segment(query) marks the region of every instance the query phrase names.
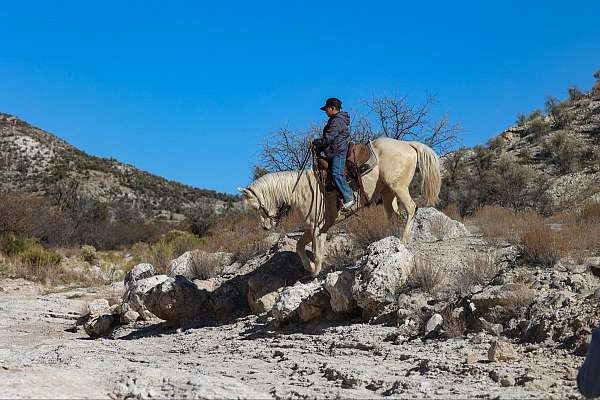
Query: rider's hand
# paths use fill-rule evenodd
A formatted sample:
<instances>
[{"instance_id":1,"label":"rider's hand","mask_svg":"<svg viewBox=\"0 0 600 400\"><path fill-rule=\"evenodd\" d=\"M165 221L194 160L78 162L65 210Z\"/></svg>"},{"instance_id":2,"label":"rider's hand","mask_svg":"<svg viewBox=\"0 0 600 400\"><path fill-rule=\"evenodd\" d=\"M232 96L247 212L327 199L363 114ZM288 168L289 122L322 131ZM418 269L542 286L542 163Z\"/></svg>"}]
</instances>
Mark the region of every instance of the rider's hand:
<instances>
[{"instance_id":1,"label":"rider's hand","mask_svg":"<svg viewBox=\"0 0 600 400\"><path fill-rule=\"evenodd\" d=\"M321 138L317 138L312 141L312 146L316 148L319 148L323 146L323 139Z\"/></svg>"}]
</instances>

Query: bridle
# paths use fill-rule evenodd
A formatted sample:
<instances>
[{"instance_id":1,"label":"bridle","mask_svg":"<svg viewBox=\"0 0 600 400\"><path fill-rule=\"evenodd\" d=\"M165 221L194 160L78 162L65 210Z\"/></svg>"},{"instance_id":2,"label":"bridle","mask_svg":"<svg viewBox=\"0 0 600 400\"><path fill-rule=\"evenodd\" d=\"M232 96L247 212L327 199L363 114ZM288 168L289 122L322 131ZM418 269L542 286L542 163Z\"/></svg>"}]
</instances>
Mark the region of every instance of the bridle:
<instances>
[{"instance_id":1,"label":"bridle","mask_svg":"<svg viewBox=\"0 0 600 400\"><path fill-rule=\"evenodd\" d=\"M272 215L268 210L262 203L259 197L256 193L252 188L248 187L247 190L256 198L259 205L259 211L263 213L269 218L273 220L278 221L281 219L282 214L286 207L285 205L282 205L275 214L276 215Z\"/></svg>"}]
</instances>

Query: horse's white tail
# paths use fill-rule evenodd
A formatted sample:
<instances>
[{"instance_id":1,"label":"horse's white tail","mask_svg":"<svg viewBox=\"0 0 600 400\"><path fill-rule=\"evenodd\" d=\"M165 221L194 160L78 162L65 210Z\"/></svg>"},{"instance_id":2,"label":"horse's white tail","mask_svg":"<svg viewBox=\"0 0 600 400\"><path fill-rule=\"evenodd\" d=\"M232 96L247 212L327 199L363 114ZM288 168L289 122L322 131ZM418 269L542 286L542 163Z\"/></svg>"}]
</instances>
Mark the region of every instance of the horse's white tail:
<instances>
[{"instance_id":1,"label":"horse's white tail","mask_svg":"<svg viewBox=\"0 0 600 400\"><path fill-rule=\"evenodd\" d=\"M422 182L421 183L421 195L425 200L427 206L432 206L436 204L438 200L438 196L441 188L441 176L439 159L434 150L428 146L419 142L412 141L408 143L417 151L417 163L421 173Z\"/></svg>"}]
</instances>

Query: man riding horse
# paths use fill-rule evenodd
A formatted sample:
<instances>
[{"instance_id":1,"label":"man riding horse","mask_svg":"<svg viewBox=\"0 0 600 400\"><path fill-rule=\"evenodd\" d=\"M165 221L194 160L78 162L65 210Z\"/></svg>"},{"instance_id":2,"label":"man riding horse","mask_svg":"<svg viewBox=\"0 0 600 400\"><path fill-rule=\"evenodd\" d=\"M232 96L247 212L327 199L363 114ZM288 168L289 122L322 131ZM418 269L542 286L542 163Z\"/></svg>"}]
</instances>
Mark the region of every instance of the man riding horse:
<instances>
[{"instance_id":1,"label":"man riding horse","mask_svg":"<svg viewBox=\"0 0 600 400\"><path fill-rule=\"evenodd\" d=\"M323 130L322 137L314 140L313 145L318 153L322 154L328 161L331 166L331 173L333 182L341 194L343 199L342 211L350 211L355 203L353 191L347 181L344 173L350 139L350 118L348 113L341 111L342 103L338 98L329 98L321 109L326 113L329 119Z\"/></svg>"}]
</instances>

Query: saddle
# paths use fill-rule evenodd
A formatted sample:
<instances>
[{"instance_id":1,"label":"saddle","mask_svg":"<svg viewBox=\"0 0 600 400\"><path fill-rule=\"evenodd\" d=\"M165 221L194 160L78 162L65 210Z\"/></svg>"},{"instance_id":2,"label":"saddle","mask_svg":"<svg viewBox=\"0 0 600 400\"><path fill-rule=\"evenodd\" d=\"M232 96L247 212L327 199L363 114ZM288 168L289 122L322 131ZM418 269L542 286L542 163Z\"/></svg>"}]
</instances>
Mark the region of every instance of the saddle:
<instances>
[{"instance_id":1,"label":"saddle","mask_svg":"<svg viewBox=\"0 0 600 400\"><path fill-rule=\"evenodd\" d=\"M348 149L348 153L345 165L344 174L350 185L354 191L359 193L361 197L365 196L365 202L366 198L364 192L362 182L362 176L368 173L377 165L378 161L377 157L373 149L371 142L363 143L354 143L350 142ZM321 177L321 179L325 184L326 189L336 190L332 179L330 164L328 160L321 157L317 157L316 165L317 171Z\"/></svg>"}]
</instances>

